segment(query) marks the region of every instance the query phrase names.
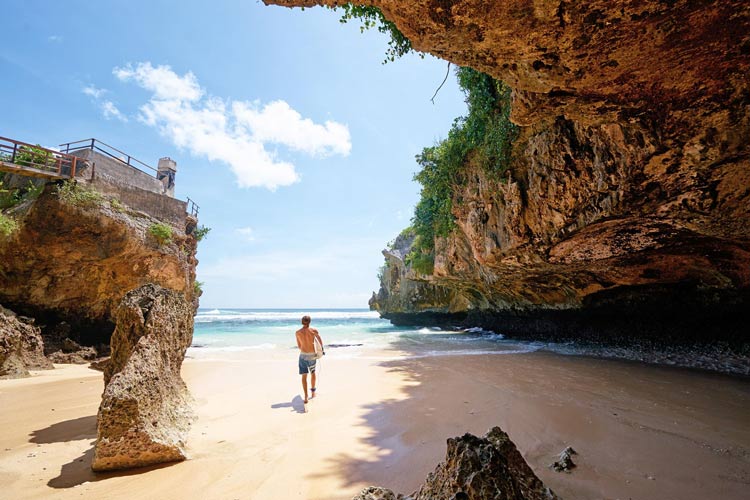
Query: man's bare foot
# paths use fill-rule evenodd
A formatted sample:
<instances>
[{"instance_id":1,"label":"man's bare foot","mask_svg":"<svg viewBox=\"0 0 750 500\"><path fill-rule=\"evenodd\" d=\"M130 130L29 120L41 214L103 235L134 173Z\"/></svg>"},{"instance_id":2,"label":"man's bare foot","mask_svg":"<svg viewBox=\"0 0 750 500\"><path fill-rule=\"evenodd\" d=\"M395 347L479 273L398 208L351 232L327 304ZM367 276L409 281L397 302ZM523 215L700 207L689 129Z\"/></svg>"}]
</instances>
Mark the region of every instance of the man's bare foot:
<instances>
[{"instance_id":1,"label":"man's bare foot","mask_svg":"<svg viewBox=\"0 0 750 500\"><path fill-rule=\"evenodd\" d=\"M306 404L308 404L308 399L304 399L303 403Z\"/></svg>"},{"instance_id":2,"label":"man's bare foot","mask_svg":"<svg viewBox=\"0 0 750 500\"><path fill-rule=\"evenodd\" d=\"M311 394L310 399L315 398L316 394L316 388L311 388Z\"/></svg>"}]
</instances>

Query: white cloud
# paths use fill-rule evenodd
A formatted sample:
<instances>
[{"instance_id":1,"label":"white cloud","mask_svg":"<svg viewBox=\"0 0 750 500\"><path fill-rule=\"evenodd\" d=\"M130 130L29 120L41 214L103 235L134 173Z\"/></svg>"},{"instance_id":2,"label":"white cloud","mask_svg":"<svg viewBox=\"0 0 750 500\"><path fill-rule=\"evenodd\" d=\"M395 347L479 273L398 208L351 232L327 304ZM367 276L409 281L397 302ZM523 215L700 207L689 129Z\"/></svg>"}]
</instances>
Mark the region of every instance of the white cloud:
<instances>
[{"instance_id":1,"label":"white cloud","mask_svg":"<svg viewBox=\"0 0 750 500\"><path fill-rule=\"evenodd\" d=\"M127 122L128 120L120 111L112 101L107 100L101 103L101 108L105 119L117 119L123 122Z\"/></svg>"},{"instance_id":2,"label":"white cloud","mask_svg":"<svg viewBox=\"0 0 750 500\"><path fill-rule=\"evenodd\" d=\"M58 35L51 35L49 36L48 37L48 41L53 42L59 43L63 41L64 38L62 36Z\"/></svg>"},{"instance_id":3,"label":"white cloud","mask_svg":"<svg viewBox=\"0 0 750 500\"><path fill-rule=\"evenodd\" d=\"M182 76L177 75L169 66L153 66L149 61L114 69L113 74L122 81L132 81L153 94L148 102L140 107L140 120L147 125L157 128L178 147L188 149L192 154L227 163L235 175L240 187L262 186L272 189L297 182L299 177L292 163L278 159L276 152L267 150L266 143L280 144L290 149L316 156L325 156L333 154L348 155L351 149L350 135L347 126L328 120L323 126L305 118L283 101L274 101L261 108L257 102L228 101L208 95L200 86L194 74L189 72Z\"/></svg>"},{"instance_id":4,"label":"white cloud","mask_svg":"<svg viewBox=\"0 0 750 500\"><path fill-rule=\"evenodd\" d=\"M245 241L254 241L255 239L254 230L250 227L244 227L240 228L236 228L234 232L238 235L242 237Z\"/></svg>"},{"instance_id":5,"label":"white cloud","mask_svg":"<svg viewBox=\"0 0 750 500\"><path fill-rule=\"evenodd\" d=\"M86 95L90 96L95 103L97 103L105 119L109 120L114 119L124 122L128 122L127 118L117 107L113 101L109 100L102 100L102 98L108 91L105 89L101 89L91 84L83 87L82 92Z\"/></svg>"},{"instance_id":6,"label":"white cloud","mask_svg":"<svg viewBox=\"0 0 750 500\"><path fill-rule=\"evenodd\" d=\"M123 81L133 80L141 87L154 93L154 98L162 100L193 101L199 100L204 93L200 87L194 74L190 72L181 77L174 73L169 66L163 65L153 67L150 62L138 63L134 69L130 63L123 68L114 68L113 73L117 78Z\"/></svg>"},{"instance_id":7,"label":"white cloud","mask_svg":"<svg viewBox=\"0 0 750 500\"><path fill-rule=\"evenodd\" d=\"M348 155L351 150L350 135L347 126L331 121L326 121L325 125L315 124L311 119L305 119L287 103L283 101L274 101L259 109L256 103L233 102L232 110L238 123L246 127L258 141L278 143L299 151L318 156L325 156L332 154Z\"/></svg>"},{"instance_id":8,"label":"white cloud","mask_svg":"<svg viewBox=\"0 0 750 500\"><path fill-rule=\"evenodd\" d=\"M100 89L92 85L86 85L82 90L83 93L94 98L94 99L98 99L107 91L104 89Z\"/></svg>"}]
</instances>

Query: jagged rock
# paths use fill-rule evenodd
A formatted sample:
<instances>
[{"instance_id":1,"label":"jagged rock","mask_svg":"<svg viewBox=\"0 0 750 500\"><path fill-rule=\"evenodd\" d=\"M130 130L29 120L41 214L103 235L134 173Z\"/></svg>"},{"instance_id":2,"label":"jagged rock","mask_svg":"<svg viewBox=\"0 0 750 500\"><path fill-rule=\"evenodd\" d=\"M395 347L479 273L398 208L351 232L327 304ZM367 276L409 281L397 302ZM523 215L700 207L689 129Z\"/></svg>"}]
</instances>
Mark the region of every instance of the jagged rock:
<instances>
[{"instance_id":1,"label":"jagged rock","mask_svg":"<svg viewBox=\"0 0 750 500\"><path fill-rule=\"evenodd\" d=\"M94 361L90 363L89 368L99 371L104 372L107 368L110 362L110 358L106 356L106 358L99 359Z\"/></svg>"},{"instance_id":2,"label":"jagged rock","mask_svg":"<svg viewBox=\"0 0 750 500\"><path fill-rule=\"evenodd\" d=\"M0 306L0 378L17 378L29 376L28 369L53 369L52 363L45 358L43 343L39 328L33 325L31 320L24 321L13 312Z\"/></svg>"},{"instance_id":3,"label":"jagged rock","mask_svg":"<svg viewBox=\"0 0 750 500\"><path fill-rule=\"evenodd\" d=\"M572 447L568 446L561 452L557 461L553 462L549 467L558 472L568 472L577 466L572 459L572 455L577 454L577 453Z\"/></svg>"},{"instance_id":4,"label":"jagged rock","mask_svg":"<svg viewBox=\"0 0 750 500\"><path fill-rule=\"evenodd\" d=\"M98 354L95 348L89 346L85 347L79 346L78 350L71 352L57 351L47 356L53 363L62 364L86 364L98 357Z\"/></svg>"},{"instance_id":5,"label":"jagged rock","mask_svg":"<svg viewBox=\"0 0 750 500\"><path fill-rule=\"evenodd\" d=\"M354 500L374 500L378 499L391 500L559 500L558 496L543 484L530 468L506 433L498 427L493 427L482 439L469 433L460 437L448 439L445 461L439 464L417 491L407 496L397 495L389 489L370 487L362 491Z\"/></svg>"},{"instance_id":6,"label":"jagged rock","mask_svg":"<svg viewBox=\"0 0 750 500\"><path fill-rule=\"evenodd\" d=\"M396 494L392 491L386 488L370 486L364 489L351 500L407 500L402 494Z\"/></svg>"},{"instance_id":7,"label":"jagged rock","mask_svg":"<svg viewBox=\"0 0 750 500\"><path fill-rule=\"evenodd\" d=\"M51 353L47 356L53 363L64 364L85 364L97 358L99 355L96 349L91 346L82 346L70 338L63 338L59 344L61 349Z\"/></svg>"},{"instance_id":8,"label":"jagged rock","mask_svg":"<svg viewBox=\"0 0 750 500\"><path fill-rule=\"evenodd\" d=\"M550 500L558 498L532 471L506 433L498 427L494 427L482 439L468 433L461 437L449 439L446 459L430 474L425 482L414 495L414 500L447 500L457 498L468 500Z\"/></svg>"},{"instance_id":9,"label":"jagged rock","mask_svg":"<svg viewBox=\"0 0 750 500\"><path fill-rule=\"evenodd\" d=\"M192 340L193 324L193 305L182 294L153 284L148 284L129 292L123 299L116 312L116 327L112 337L112 356L104 371L105 389L98 415L98 432L92 468L96 471L130 468L186 459L185 443L193 414L190 407L191 399L180 373L185 353Z\"/></svg>"}]
</instances>

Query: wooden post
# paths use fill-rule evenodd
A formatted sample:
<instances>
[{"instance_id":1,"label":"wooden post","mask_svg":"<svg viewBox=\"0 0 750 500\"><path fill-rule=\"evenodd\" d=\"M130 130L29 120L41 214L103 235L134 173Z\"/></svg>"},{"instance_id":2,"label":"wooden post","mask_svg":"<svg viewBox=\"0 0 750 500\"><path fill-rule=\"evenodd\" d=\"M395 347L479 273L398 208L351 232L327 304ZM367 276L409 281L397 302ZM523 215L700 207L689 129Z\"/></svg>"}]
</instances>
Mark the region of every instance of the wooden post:
<instances>
[{"instance_id":1,"label":"wooden post","mask_svg":"<svg viewBox=\"0 0 750 500\"><path fill-rule=\"evenodd\" d=\"M73 160L72 161L70 178L73 179L74 179L76 171L77 157L75 156L73 156Z\"/></svg>"}]
</instances>

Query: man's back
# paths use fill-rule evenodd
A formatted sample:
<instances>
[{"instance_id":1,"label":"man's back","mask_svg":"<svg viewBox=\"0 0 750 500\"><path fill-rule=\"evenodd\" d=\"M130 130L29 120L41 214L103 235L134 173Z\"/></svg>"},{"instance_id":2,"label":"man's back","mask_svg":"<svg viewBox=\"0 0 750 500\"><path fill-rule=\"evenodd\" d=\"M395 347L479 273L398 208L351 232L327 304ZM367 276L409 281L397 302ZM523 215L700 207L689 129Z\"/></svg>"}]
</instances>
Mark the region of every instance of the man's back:
<instances>
[{"instance_id":1,"label":"man's back","mask_svg":"<svg viewBox=\"0 0 750 500\"><path fill-rule=\"evenodd\" d=\"M318 334L317 330L306 326L296 331L296 335L297 341L298 346L303 353L315 353L315 349L314 342L315 336Z\"/></svg>"}]
</instances>

